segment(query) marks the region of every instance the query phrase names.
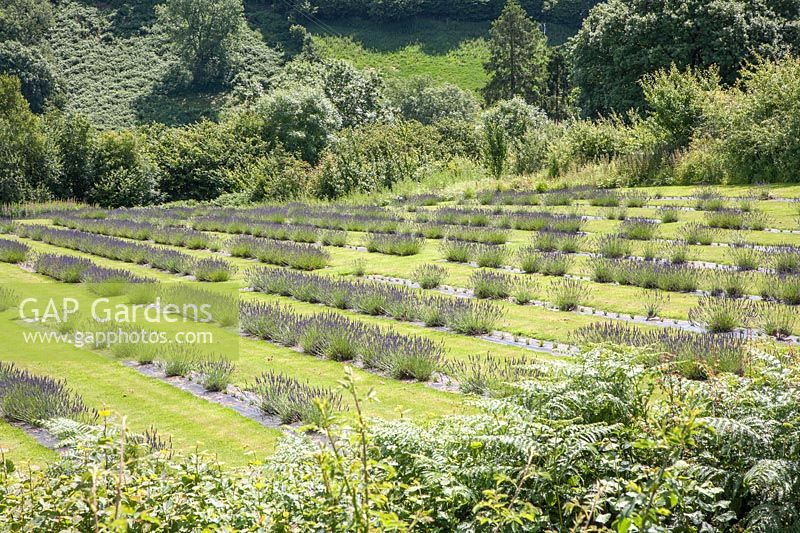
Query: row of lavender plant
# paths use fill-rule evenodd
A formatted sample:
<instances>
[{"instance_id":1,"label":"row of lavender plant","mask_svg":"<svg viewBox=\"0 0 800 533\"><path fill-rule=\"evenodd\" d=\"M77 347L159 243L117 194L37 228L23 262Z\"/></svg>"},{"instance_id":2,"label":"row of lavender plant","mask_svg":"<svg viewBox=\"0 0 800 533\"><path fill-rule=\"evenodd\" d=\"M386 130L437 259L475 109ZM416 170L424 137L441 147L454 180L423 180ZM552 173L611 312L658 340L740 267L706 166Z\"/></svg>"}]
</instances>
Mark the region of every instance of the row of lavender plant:
<instances>
[{"instance_id":1,"label":"row of lavender plant","mask_svg":"<svg viewBox=\"0 0 800 533\"><path fill-rule=\"evenodd\" d=\"M11 263L21 263L25 261L30 252L30 248L25 244L21 242L8 239L0 239L0 262Z\"/></svg>"},{"instance_id":2,"label":"row of lavender plant","mask_svg":"<svg viewBox=\"0 0 800 533\"><path fill-rule=\"evenodd\" d=\"M330 262L330 253L318 246L307 244L287 242L248 236L239 236L225 243L228 251L233 257L254 258L264 263L289 267L301 270L315 270L325 268Z\"/></svg>"},{"instance_id":3,"label":"row of lavender plant","mask_svg":"<svg viewBox=\"0 0 800 533\"><path fill-rule=\"evenodd\" d=\"M85 232L144 241L151 240L157 243L193 249L217 249L217 245L209 235L192 229L161 225L148 222L119 219L88 220L83 218L59 216L52 219L53 224Z\"/></svg>"},{"instance_id":4,"label":"row of lavender plant","mask_svg":"<svg viewBox=\"0 0 800 533\"><path fill-rule=\"evenodd\" d=\"M26 370L18 368L15 364L0 361L0 413L6 420L24 423L39 427L46 421L57 418L68 418L78 420L91 420L91 414L80 396L68 388L64 381L33 374Z\"/></svg>"},{"instance_id":5,"label":"row of lavender plant","mask_svg":"<svg viewBox=\"0 0 800 533\"><path fill-rule=\"evenodd\" d=\"M391 255L404 256L409 256L418 254L421 250L425 242L424 237L418 237L414 235L400 233L396 234L374 233L369 233L366 238L364 244L368 251Z\"/></svg>"},{"instance_id":6,"label":"row of lavender plant","mask_svg":"<svg viewBox=\"0 0 800 533\"><path fill-rule=\"evenodd\" d=\"M489 244L504 244L509 240L510 236L509 232L504 229L484 227L459 226L440 223L423 223L416 225L409 225L404 231L412 234L431 239L451 239Z\"/></svg>"},{"instance_id":7,"label":"row of lavender plant","mask_svg":"<svg viewBox=\"0 0 800 533\"><path fill-rule=\"evenodd\" d=\"M422 223L433 223L466 227L492 227L504 229L513 229L529 231L549 230L576 233L581 231L585 222L585 218L577 214L561 214L544 211L517 211L507 212L500 209L491 211L482 209L454 208L450 207L417 213L416 221Z\"/></svg>"},{"instance_id":8,"label":"row of lavender plant","mask_svg":"<svg viewBox=\"0 0 800 533\"><path fill-rule=\"evenodd\" d=\"M513 256L507 247L496 245L487 245L455 240L444 240L439 248L446 261L461 263L473 263L480 267L487 268L501 268L512 262L525 273L537 273L552 276L564 276L568 274L572 266L573 258L569 254L558 252L543 252L532 246L521 248Z\"/></svg>"},{"instance_id":9,"label":"row of lavender plant","mask_svg":"<svg viewBox=\"0 0 800 533\"><path fill-rule=\"evenodd\" d=\"M299 347L306 353L339 361L359 360L366 368L386 373L396 379L412 379L426 382L443 365L444 347L425 337L404 335L349 319L339 314L331 312L308 315L301 315L277 304L257 303L242 303L240 313L241 328L246 333L284 346Z\"/></svg>"},{"instance_id":10,"label":"row of lavender plant","mask_svg":"<svg viewBox=\"0 0 800 533\"><path fill-rule=\"evenodd\" d=\"M190 274L200 281L220 282L228 280L236 270L225 260L211 258L197 259L190 255L170 249L127 241L119 238L99 235L68 229L58 229L32 224L19 224L15 230L19 236L61 247L125 262L146 265L178 274Z\"/></svg>"},{"instance_id":11,"label":"row of lavender plant","mask_svg":"<svg viewBox=\"0 0 800 533\"><path fill-rule=\"evenodd\" d=\"M151 279L137 276L125 270L104 268L96 265L88 259L58 254L40 254L34 259L33 266L36 272L66 283L116 284L121 283L149 283L155 281Z\"/></svg>"},{"instance_id":12,"label":"row of lavender plant","mask_svg":"<svg viewBox=\"0 0 800 533\"><path fill-rule=\"evenodd\" d=\"M748 338L742 334L710 334L663 328L652 330L645 330L632 325L616 322L599 322L580 328L573 333L574 342L580 345L603 344L607 343L622 346L650 348L656 358L660 357L675 366L678 371L690 377L703 378L714 371L742 373L749 355Z\"/></svg>"},{"instance_id":13,"label":"row of lavender plant","mask_svg":"<svg viewBox=\"0 0 800 533\"><path fill-rule=\"evenodd\" d=\"M241 234L284 241L292 241L302 243L315 243L320 242L325 245L338 246L344 246L347 241L347 231L333 230L322 231L315 226L303 224L291 224L261 221L250 218L228 214L230 215L209 215L193 219L191 223L194 230L210 231L234 234Z\"/></svg>"},{"instance_id":14,"label":"row of lavender plant","mask_svg":"<svg viewBox=\"0 0 800 533\"><path fill-rule=\"evenodd\" d=\"M469 335L481 335L491 332L503 314L501 308L493 304L465 299L430 295L407 288L378 283L332 279L328 277L279 269L260 268L247 271L246 276L249 286L259 292L293 297L304 302L319 303L339 309L351 309L367 315L386 315L399 320L420 321L431 327L446 327L458 333Z\"/></svg>"},{"instance_id":15,"label":"row of lavender plant","mask_svg":"<svg viewBox=\"0 0 800 533\"><path fill-rule=\"evenodd\" d=\"M788 273L765 275L759 289L755 288L755 278L742 272L704 269L661 261L641 261L621 259L597 259L592 262L591 280L600 283L613 283L678 292L694 292L705 286L712 294L722 294L733 297L738 297L757 292L765 299L781 302L790 305L800 305L800 275Z\"/></svg>"},{"instance_id":16,"label":"row of lavender plant","mask_svg":"<svg viewBox=\"0 0 800 533\"><path fill-rule=\"evenodd\" d=\"M712 333L725 333L742 329L755 328L767 335L782 339L792 335L800 318L800 314L797 309L771 302L757 302L749 299L735 298L724 296L704 296L699 299L698 304L689 311L689 320L693 323Z\"/></svg>"}]
</instances>

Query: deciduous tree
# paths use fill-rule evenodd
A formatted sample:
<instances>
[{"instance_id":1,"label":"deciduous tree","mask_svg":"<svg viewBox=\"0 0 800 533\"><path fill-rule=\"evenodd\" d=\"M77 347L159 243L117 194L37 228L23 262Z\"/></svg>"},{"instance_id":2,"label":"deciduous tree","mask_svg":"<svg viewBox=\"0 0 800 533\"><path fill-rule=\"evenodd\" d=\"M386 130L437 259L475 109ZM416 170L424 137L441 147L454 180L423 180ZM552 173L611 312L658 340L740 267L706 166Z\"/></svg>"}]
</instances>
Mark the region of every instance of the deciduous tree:
<instances>
[{"instance_id":1,"label":"deciduous tree","mask_svg":"<svg viewBox=\"0 0 800 533\"><path fill-rule=\"evenodd\" d=\"M163 25L183 62L190 72L194 83L204 85L220 81L226 72L231 52L239 45L239 40L245 23L242 0L167 0L166 3L157 7L159 22Z\"/></svg>"}]
</instances>

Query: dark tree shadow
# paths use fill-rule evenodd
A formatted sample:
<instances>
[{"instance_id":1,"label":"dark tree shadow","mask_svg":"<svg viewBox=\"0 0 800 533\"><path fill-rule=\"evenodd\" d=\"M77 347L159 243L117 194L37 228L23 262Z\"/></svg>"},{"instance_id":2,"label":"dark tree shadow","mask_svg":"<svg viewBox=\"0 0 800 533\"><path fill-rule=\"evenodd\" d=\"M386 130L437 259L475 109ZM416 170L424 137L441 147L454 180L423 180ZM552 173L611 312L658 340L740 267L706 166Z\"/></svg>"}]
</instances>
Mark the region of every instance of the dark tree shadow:
<instances>
[{"instance_id":1,"label":"dark tree shadow","mask_svg":"<svg viewBox=\"0 0 800 533\"><path fill-rule=\"evenodd\" d=\"M154 85L149 92L135 99L132 105L137 115L138 122L142 124L159 123L171 126L186 125L203 119L218 120L225 93L222 87L217 86L199 88L190 84L184 71L176 66L169 70L162 80Z\"/></svg>"}]
</instances>

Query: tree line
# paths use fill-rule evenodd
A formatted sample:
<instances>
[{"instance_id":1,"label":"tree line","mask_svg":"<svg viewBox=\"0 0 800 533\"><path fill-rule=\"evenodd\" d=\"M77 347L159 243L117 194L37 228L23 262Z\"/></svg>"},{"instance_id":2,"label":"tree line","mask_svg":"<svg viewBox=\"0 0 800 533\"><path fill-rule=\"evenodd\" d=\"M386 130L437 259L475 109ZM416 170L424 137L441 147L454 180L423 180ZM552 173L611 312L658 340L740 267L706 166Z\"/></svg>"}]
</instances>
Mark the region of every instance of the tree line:
<instances>
[{"instance_id":1,"label":"tree line","mask_svg":"<svg viewBox=\"0 0 800 533\"><path fill-rule=\"evenodd\" d=\"M795 181L797 138L796 122L800 72L794 57L799 0L751 3L729 0L708 5L692 0L667 3L609 1L594 7L578 33L565 47L549 47L540 27L517 0L509 0L489 31L488 81L481 96L424 78L388 81L377 72L320 56L310 35L300 26L293 30L302 50L269 79L254 79L217 121L202 121L179 128L156 124L118 131L100 131L81 116L62 112L58 77L49 67L42 41L53 21L50 3L31 0L11 0L0 9L0 133L0 196L3 202L69 197L111 207L185 200L209 200L233 193L239 201L284 200L310 195L326 199L389 187L452 167L451 162L499 177L509 173L538 175L546 181L567 176L587 165L603 165L603 178L608 184ZM240 0L168 0L155 11L190 85L229 84L242 68L243 49L253 52Z\"/></svg>"}]
</instances>

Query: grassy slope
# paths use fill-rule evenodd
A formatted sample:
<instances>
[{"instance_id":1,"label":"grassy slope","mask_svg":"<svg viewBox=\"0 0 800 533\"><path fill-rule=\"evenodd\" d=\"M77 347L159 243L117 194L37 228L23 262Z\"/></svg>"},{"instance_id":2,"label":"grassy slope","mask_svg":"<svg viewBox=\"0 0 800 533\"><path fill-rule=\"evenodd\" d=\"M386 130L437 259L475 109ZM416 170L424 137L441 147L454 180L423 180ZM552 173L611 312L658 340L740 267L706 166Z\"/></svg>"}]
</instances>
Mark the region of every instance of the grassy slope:
<instances>
[{"instance_id":1,"label":"grassy slope","mask_svg":"<svg viewBox=\"0 0 800 533\"><path fill-rule=\"evenodd\" d=\"M153 122L176 124L194 121L202 117L214 118L220 106L221 95L194 92L176 93L165 88L165 82L176 59L165 49L162 34L152 28L154 3L143 2L133 3L116 0L111 2L92 4L74 1L61 2L55 9L56 22L48 42L67 92L67 110L83 113L100 127L122 127Z\"/></svg>"},{"instance_id":2,"label":"grassy slope","mask_svg":"<svg viewBox=\"0 0 800 533\"><path fill-rule=\"evenodd\" d=\"M370 67L380 70L389 78L405 78L413 76L428 76L441 82L449 82L477 93L486 83L488 78L482 66L488 58L488 47L485 39L489 26L489 21L453 21L423 18L410 21L378 24L372 21L357 19L347 19L325 22L323 26L313 25L308 28L315 36L315 41L326 56L348 60L360 67ZM575 31L564 25L548 24L547 29L551 44L561 44Z\"/></svg>"}]
</instances>

